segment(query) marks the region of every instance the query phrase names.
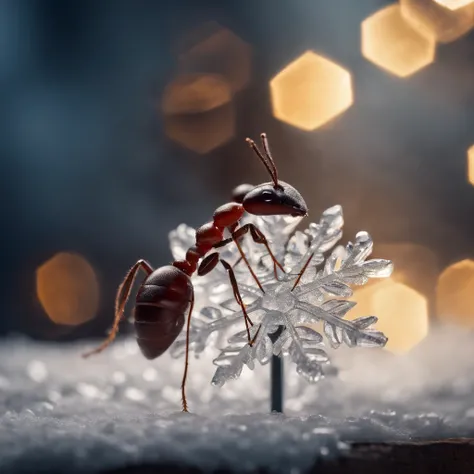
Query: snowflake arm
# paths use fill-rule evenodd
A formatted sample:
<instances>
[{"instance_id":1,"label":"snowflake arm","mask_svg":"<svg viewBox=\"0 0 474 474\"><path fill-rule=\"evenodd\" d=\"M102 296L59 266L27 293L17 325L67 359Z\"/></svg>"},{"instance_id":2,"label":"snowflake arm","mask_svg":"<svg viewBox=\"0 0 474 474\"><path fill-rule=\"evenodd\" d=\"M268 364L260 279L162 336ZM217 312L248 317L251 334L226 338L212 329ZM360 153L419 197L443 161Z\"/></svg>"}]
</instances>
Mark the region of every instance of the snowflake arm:
<instances>
[{"instance_id":1,"label":"snowflake arm","mask_svg":"<svg viewBox=\"0 0 474 474\"><path fill-rule=\"evenodd\" d=\"M322 364L328 363L329 359L322 347L323 338L318 332L311 328L306 326L293 326L289 320L285 330L291 339L291 343L288 350L291 359L296 365L296 370L298 374L303 376L307 381L313 383L318 381L323 374Z\"/></svg>"},{"instance_id":2,"label":"snowflake arm","mask_svg":"<svg viewBox=\"0 0 474 474\"><path fill-rule=\"evenodd\" d=\"M244 316L242 311L240 310L224 315L222 311L218 308L212 307L206 307L201 310L200 317L194 318L189 337L191 348L196 354L203 352L206 347L209 337L214 333L224 331L236 324L240 323L244 324ZM186 342L186 336L183 332L176 342L172 346L170 350L172 357L179 357L184 354L184 350ZM246 306L247 314L251 314L260 308L257 302ZM202 318L202 315L209 315L210 317Z\"/></svg>"},{"instance_id":3,"label":"snowflake arm","mask_svg":"<svg viewBox=\"0 0 474 474\"><path fill-rule=\"evenodd\" d=\"M218 366L212 379L211 384L217 386L222 387L226 381L238 378L243 370L243 366L246 365L252 370L254 369L254 361L258 347L262 344L262 337L257 333L258 329L255 325L250 330L251 337L256 339L251 347L248 343L246 331L239 332L229 339L230 345L221 351L218 357L212 362Z\"/></svg>"},{"instance_id":4,"label":"snowflake arm","mask_svg":"<svg viewBox=\"0 0 474 474\"><path fill-rule=\"evenodd\" d=\"M367 347L384 347L388 339L381 332L370 329L366 329L378 320L375 316L364 317L354 321L350 321L342 319L341 313L333 314L334 308L331 312L325 309L324 306L319 307L303 302L298 302L297 308L314 317L313 322L324 321L324 331L334 349L344 342L349 346L353 347L357 345ZM339 304L342 300L331 300L325 303L334 303ZM342 301L344 305L348 303L356 303L348 301Z\"/></svg>"},{"instance_id":5,"label":"snowflake arm","mask_svg":"<svg viewBox=\"0 0 474 474\"><path fill-rule=\"evenodd\" d=\"M370 278L384 278L390 276L393 270L393 265L391 261L380 259L373 259L368 261L364 261L372 250L373 243L368 233L364 232L359 232L356 237L356 244L349 242L345 248L338 246L327 259L323 270L319 272L316 278L311 282L301 285L297 290L299 296L309 293L314 293L316 299L322 300L324 296L324 292L337 296L344 297L348 297L352 296L352 290L348 285L352 284L357 285L365 285ZM336 265L339 259L340 267L336 271Z\"/></svg>"}]
</instances>

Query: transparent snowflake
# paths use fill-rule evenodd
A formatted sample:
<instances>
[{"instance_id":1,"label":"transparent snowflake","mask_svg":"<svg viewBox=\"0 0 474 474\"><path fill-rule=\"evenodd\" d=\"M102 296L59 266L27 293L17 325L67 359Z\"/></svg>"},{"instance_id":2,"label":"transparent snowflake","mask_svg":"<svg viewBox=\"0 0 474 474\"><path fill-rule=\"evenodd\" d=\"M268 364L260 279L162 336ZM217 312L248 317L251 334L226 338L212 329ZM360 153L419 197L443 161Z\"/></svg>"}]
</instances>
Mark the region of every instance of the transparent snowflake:
<instances>
[{"instance_id":1,"label":"transparent snowflake","mask_svg":"<svg viewBox=\"0 0 474 474\"><path fill-rule=\"evenodd\" d=\"M219 265L207 275L200 277L195 274L192 280L195 293L195 313L198 314L202 308L211 304L222 304L233 295L226 271L223 266ZM266 237L278 261L283 262L285 257L285 251L288 240L301 220L301 217L280 216L260 216L246 215L245 223L253 223L261 230ZM255 244L249 235L245 235L241 242L243 250L249 261L259 278L264 280L274 273L274 269L272 261L268 255L264 246ZM182 223L174 230L169 233L169 239L172 256L176 260L184 260L187 249L195 244L195 229ZM240 255L236 246L231 244L219 249L220 257L234 266L234 270L239 283L251 285L255 283L243 262L235 265L240 259ZM226 233L225 238L230 237Z\"/></svg>"},{"instance_id":2,"label":"transparent snowflake","mask_svg":"<svg viewBox=\"0 0 474 474\"><path fill-rule=\"evenodd\" d=\"M208 347L221 347L227 338L227 344L213 363L218 367L211 382L221 387L226 381L240 377L244 365L253 370L256 361L263 365L268 363L273 355L289 357L296 365L297 372L310 382L317 382L325 372L324 366L329 363L320 326L328 343L335 349L344 343L350 347L383 347L388 339L373 327L378 318L371 315L350 321L343 318L357 303L349 300L353 293L350 285L365 285L370 278L389 277L393 269L392 261L378 259L366 260L372 251L373 242L368 232L358 232L354 243L335 247L342 236L343 218L341 206L334 206L324 212L318 224L313 223L303 232L297 231L290 237L293 228L282 217L262 219L253 217L253 222L261 228L266 225L267 236L275 236L270 248L284 264L285 272L274 273L272 263L260 248L247 236L245 249L250 253L252 265L256 265L264 294L253 281L245 265L236 265L235 269L241 293L246 305L247 312L253 323L250 329L251 346L248 342L247 329L235 332L236 326L244 327L243 313L234 298L224 270L212 272L207 276L192 279L201 294L214 294L218 281L220 287L218 301L209 296L210 305L201 303L199 314L193 316L190 336L191 350L198 354ZM183 353L185 340L183 334L172 347L172 354L175 358ZM236 246L230 245L221 256L235 262L238 257ZM178 246L175 233L171 237L174 256ZM324 253L329 251L329 255L325 258Z\"/></svg>"}]
</instances>

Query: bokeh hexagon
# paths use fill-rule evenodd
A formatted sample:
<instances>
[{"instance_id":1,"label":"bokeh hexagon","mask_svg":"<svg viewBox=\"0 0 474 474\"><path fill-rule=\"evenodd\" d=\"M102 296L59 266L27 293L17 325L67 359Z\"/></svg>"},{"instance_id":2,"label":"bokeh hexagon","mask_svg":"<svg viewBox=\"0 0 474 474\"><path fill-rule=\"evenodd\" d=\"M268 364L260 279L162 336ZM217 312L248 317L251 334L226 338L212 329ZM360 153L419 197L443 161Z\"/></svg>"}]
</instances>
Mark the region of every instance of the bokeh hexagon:
<instances>
[{"instance_id":1,"label":"bokeh hexagon","mask_svg":"<svg viewBox=\"0 0 474 474\"><path fill-rule=\"evenodd\" d=\"M438 319L448 323L452 323L470 328L474 328L474 260L466 259L455 263L444 270L439 277L437 286L436 299Z\"/></svg>"},{"instance_id":2,"label":"bokeh hexagon","mask_svg":"<svg viewBox=\"0 0 474 474\"><path fill-rule=\"evenodd\" d=\"M178 144L199 154L205 154L231 140L235 134L235 114L232 96L233 92L230 83L222 76L204 73L180 74L168 84L164 91L161 105L164 118L164 127L166 135Z\"/></svg>"},{"instance_id":3,"label":"bokeh hexagon","mask_svg":"<svg viewBox=\"0 0 474 474\"><path fill-rule=\"evenodd\" d=\"M407 77L413 74L432 63L435 59L436 43L434 38L426 28L420 27L416 29L403 18L399 4L394 4L383 8L372 15L362 22L361 29L362 53L364 57L381 68L399 77Z\"/></svg>"},{"instance_id":4,"label":"bokeh hexagon","mask_svg":"<svg viewBox=\"0 0 474 474\"><path fill-rule=\"evenodd\" d=\"M390 278L382 282L378 282L367 286L354 292L354 299L358 304L348 313L348 319L354 319L361 316L374 315L378 317L378 321L375 326L377 330L382 331L389 339L384 349L394 353L403 353L407 352L420 343L427 336L429 327L428 304L425 296L411 288Z\"/></svg>"},{"instance_id":5,"label":"bokeh hexagon","mask_svg":"<svg viewBox=\"0 0 474 474\"><path fill-rule=\"evenodd\" d=\"M474 0L433 0L437 3L443 7L444 7L450 10L454 11L467 6L470 5L474 4Z\"/></svg>"},{"instance_id":6,"label":"bokeh hexagon","mask_svg":"<svg viewBox=\"0 0 474 474\"><path fill-rule=\"evenodd\" d=\"M41 265L36 272L36 288L37 296L44 310L52 321L57 324L73 326L87 322L95 317L98 309L99 299L99 286L97 277L94 270L87 260L77 254L66 252L60 252Z\"/></svg>"},{"instance_id":7,"label":"bokeh hexagon","mask_svg":"<svg viewBox=\"0 0 474 474\"><path fill-rule=\"evenodd\" d=\"M310 131L322 126L342 113L352 105L353 99L352 79L349 71L332 61L312 51L307 51L288 65L270 81L270 89L274 116L278 119L303 130Z\"/></svg>"},{"instance_id":8,"label":"bokeh hexagon","mask_svg":"<svg viewBox=\"0 0 474 474\"><path fill-rule=\"evenodd\" d=\"M428 31L438 42L447 43L454 41L458 39L469 32L474 25L474 5L472 4L455 9L449 9L434 0L400 0L401 13L404 19L414 28L418 31Z\"/></svg>"},{"instance_id":9,"label":"bokeh hexagon","mask_svg":"<svg viewBox=\"0 0 474 474\"><path fill-rule=\"evenodd\" d=\"M172 140L180 145L201 155L206 154L230 141L235 135L235 110L232 102L203 113L195 114L182 114L165 116L164 121L166 135Z\"/></svg>"},{"instance_id":10,"label":"bokeh hexagon","mask_svg":"<svg viewBox=\"0 0 474 474\"><path fill-rule=\"evenodd\" d=\"M228 81L223 77L219 75L209 74L183 74L178 76L168 83L164 91L162 101L162 110L165 115L182 114L190 114L206 112L224 105L232 101L232 92Z\"/></svg>"},{"instance_id":11,"label":"bokeh hexagon","mask_svg":"<svg viewBox=\"0 0 474 474\"><path fill-rule=\"evenodd\" d=\"M468 180L474 187L474 145L469 148L469 149L467 153L467 170Z\"/></svg>"},{"instance_id":12,"label":"bokeh hexagon","mask_svg":"<svg viewBox=\"0 0 474 474\"><path fill-rule=\"evenodd\" d=\"M238 91L247 86L251 78L252 56L252 47L229 29L223 27L216 22L211 21L203 24L194 29L183 39L178 59L180 68L183 72L210 73L221 75L229 82L233 91Z\"/></svg>"}]
</instances>

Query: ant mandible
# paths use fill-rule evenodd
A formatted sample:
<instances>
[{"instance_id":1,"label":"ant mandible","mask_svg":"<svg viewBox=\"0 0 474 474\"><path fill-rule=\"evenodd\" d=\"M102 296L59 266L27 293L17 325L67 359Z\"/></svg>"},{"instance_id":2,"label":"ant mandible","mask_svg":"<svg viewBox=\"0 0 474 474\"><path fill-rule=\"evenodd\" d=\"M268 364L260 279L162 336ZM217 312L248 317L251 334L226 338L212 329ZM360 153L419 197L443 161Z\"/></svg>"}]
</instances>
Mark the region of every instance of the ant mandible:
<instances>
[{"instance_id":1,"label":"ant mandible","mask_svg":"<svg viewBox=\"0 0 474 474\"><path fill-rule=\"evenodd\" d=\"M264 154L259 150L254 141L248 138L246 140L263 164L271 177L272 181L255 186L241 185L234 190L233 197L234 201L223 205L215 210L212 221L205 224L196 230L196 244L188 249L184 260L179 260L155 270L147 261L141 259L130 269L117 292L115 303L115 315L113 325L109 335L104 342L95 349L83 355L85 357L101 352L115 339L132 286L138 272L141 268L147 274L137 293L134 314L134 321L137 337L137 342L143 355L150 360L159 357L168 349L178 336L184 326L186 309L188 311L186 343L185 367L181 386L183 411L188 411L185 390L189 356L189 331L194 302L194 293L191 277L196 270L198 275L205 275L215 268L219 261L227 271L236 301L241 307L247 331L249 345L252 345L249 326L253 324L247 314L238 286L232 266L221 258L217 251L207 254L212 250L235 242L241 257L262 292L263 288L247 260L239 242L244 234L249 232L254 242L265 246L276 266L283 269L272 253L266 238L260 230L252 223L239 226L240 221L245 212L255 215L279 215L306 216L308 211L305 201L297 190L287 183L279 181L276 167L270 151L266 135L262 132L261 137ZM230 238L224 239L224 232L226 228L230 233Z\"/></svg>"}]
</instances>

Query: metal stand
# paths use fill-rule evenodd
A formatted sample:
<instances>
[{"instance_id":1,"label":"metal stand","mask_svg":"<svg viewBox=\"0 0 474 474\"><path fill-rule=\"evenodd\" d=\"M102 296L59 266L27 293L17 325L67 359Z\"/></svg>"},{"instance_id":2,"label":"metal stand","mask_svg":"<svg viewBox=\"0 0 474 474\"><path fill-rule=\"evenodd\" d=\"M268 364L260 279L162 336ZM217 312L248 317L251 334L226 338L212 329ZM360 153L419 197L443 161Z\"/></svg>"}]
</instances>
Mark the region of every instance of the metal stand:
<instances>
[{"instance_id":1,"label":"metal stand","mask_svg":"<svg viewBox=\"0 0 474 474\"><path fill-rule=\"evenodd\" d=\"M283 361L281 357L276 356L272 356L271 365L271 377L270 381L271 389L271 412L283 413ZM273 343L276 340L283 330L283 326L280 326L278 330L274 333L269 336Z\"/></svg>"}]
</instances>

